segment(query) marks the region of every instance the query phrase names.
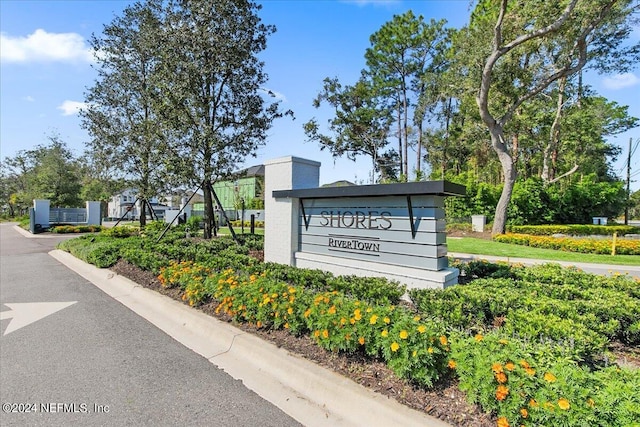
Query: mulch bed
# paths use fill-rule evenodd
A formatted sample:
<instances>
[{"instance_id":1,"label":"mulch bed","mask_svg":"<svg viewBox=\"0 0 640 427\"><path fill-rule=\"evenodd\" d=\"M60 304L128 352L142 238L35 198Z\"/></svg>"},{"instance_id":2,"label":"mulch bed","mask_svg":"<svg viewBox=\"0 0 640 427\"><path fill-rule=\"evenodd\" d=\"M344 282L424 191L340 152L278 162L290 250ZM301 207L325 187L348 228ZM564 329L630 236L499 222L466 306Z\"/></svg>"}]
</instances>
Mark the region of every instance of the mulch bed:
<instances>
[{"instance_id":1,"label":"mulch bed","mask_svg":"<svg viewBox=\"0 0 640 427\"><path fill-rule=\"evenodd\" d=\"M449 379L439 382L430 390L418 389L407 381L399 378L381 361L372 359L360 354L349 355L330 352L321 348L308 336L297 337L284 330L266 330L240 323L234 322L234 326L246 332L251 333L292 353L339 373L376 392L394 399L400 403L438 418L454 426L482 427L495 426L495 419L481 410L478 406L467 403L464 393L459 390L455 380ZM141 269L121 259L111 270L143 286L180 301L182 293L179 289L167 289L162 287L156 277L151 273ZM198 307L202 312L225 321L232 322L227 316L215 314L216 303L209 303Z\"/></svg>"}]
</instances>

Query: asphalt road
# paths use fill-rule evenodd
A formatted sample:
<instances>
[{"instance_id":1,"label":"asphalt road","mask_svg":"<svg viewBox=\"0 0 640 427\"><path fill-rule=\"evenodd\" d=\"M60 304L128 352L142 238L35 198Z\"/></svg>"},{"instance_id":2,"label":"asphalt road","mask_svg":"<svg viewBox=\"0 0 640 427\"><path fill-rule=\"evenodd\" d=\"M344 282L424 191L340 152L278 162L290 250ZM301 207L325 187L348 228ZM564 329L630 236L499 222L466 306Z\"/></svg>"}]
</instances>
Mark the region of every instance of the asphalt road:
<instances>
[{"instance_id":1,"label":"asphalt road","mask_svg":"<svg viewBox=\"0 0 640 427\"><path fill-rule=\"evenodd\" d=\"M74 236L27 238L17 232L8 224L1 224L0 229L0 310L2 317L0 332L0 426L43 426L92 425L111 426L147 425L160 426L182 425L197 426L289 426L300 424L203 358L185 347L99 290L89 282L65 267L47 254L58 241ZM23 305L26 303L68 303L59 305Z\"/></svg>"}]
</instances>

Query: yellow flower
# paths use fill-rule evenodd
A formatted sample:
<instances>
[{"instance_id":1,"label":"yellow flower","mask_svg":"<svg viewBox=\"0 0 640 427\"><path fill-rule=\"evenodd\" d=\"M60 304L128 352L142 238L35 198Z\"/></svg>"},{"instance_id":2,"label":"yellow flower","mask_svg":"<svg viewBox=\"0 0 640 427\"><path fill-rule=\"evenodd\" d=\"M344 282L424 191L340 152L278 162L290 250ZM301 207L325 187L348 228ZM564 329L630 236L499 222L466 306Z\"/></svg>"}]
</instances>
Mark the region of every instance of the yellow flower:
<instances>
[{"instance_id":1,"label":"yellow flower","mask_svg":"<svg viewBox=\"0 0 640 427\"><path fill-rule=\"evenodd\" d=\"M327 339L329 337L329 333L327 329L323 330L322 334L323 338Z\"/></svg>"},{"instance_id":2,"label":"yellow flower","mask_svg":"<svg viewBox=\"0 0 640 427\"><path fill-rule=\"evenodd\" d=\"M399 335L401 339L407 339L408 337L408 332L406 330L402 330Z\"/></svg>"},{"instance_id":3,"label":"yellow flower","mask_svg":"<svg viewBox=\"0 0 640 427\"><path fill-rule=\"evenodd\" d=\"M424 325L419 325L417 329L419 333L425 333L426 331L426 326Z\"/></svg>"},{"instance_id":4,"label":"yellow flower","mask_svg":"<svg viewBox=\"0 0 640 427\"><path fill-rule=\"evenodd\" d=\"M287 310L287 311L289 315L293 314L294 311L292 307L289 307Z\"/></svg>"},{"instance_id":5,"label":"yellow flower","mask_svg":"<svg viewBox=\"0 0 640 427\"><path fill-rule=\"evenodd\" d=\"M307 318L308 318L311 313L311 309L307 309L304 313L304 317Z\"/></svg>"},{"instance_id":6,"label":"yellow flower","mask_svg":"<svg viewBox=\"0 0 640 427\"><path fill-rule=\"evenodd\" d=\"M343 317L340 320L340 325L345 325L347 321L347 319Z\"/></svg>"},{"instance_id":7,"label":"yellow flower","mask_svg":"<svg viewBox=\"0 0 640 427\"><path fill-rule=\"evenodd\" d=\"M537 407L539 406L537 402L535 401L537 400L531 399L530 398L529 406L532 407Z\"/></svg>"},{"instance_id":8,"label":"yellow flower","mask_svg":"<svg viewBox=\"0 0 640 427\"><path fill-rule=\"evenodd\" d=\"M318 338L320 335L320 331L316 330L315 332L314 330L314 337Z\"/></svg>"},{"instance_id":9,"label":"yellow flower","mask_svg":"<svg viewBox=\"0 0 640 427\"><path fill-rule=\"evenodd\" d=\"M588 398L590 399L587 399L587 405L591 407L594 407L595 406L595 402L592 398Z\"/></svg>"},{"instance_id":10,"label":"yellow flower","mask_svg":"<svg viewBox=\"0 0 640 427\"><path fill-rule=\"evenodd\" d=\"M509 425L508 421L506 417L499 417L497 421L497 427L509 427Z\"/></svg>"},{"instance_id":11,"label":"yellow flower","mask_svg":"<svg viewBox=\"0 0 640 427\"><path fill-rule=\"evenodd\" d=\"M478 342L482 341L484 337L480 334L476 334L474 338L477 342Z\"/></svg>"},{"instance_id":12,"label":"yellow flower","mask_svg":"<svg viewBox=\"0 0 640 427\"><path fill-rule=\"evenodd\" d=\"M568 410L570 408L570 404L568 400L564 398L560 398L558 401L558 405L560 409L564 410Z\"/></svg>"},{"instance_id":13,"label":"yellow flower","mask_svg":"<svg viewBox=\"0 0 640 427\"><path fill-rule=\"evenodd\" d=\"M389 324L390 322L390 318L388 317L384 317L383 321L384 321L385 324Z\"/></svg>"},{"instance_id":14,"label":"yellow flower","mask_svg":"<svg viewBox=\"0 0 640 427\"><path fill-rule=\"evenodd\" d=\"M528 416L528 412L526 408L522 408L520 411L520 413L522 417L523 418L527 418Z\"/></svg>"},{"instance_id":15,"label":"yellow flower","mask_svg":"<svg viewBox=\"0 0 640 427\"><path fill-rule=\"evenodd\" d=\"M440 336L439 338L440 342L443 346L447 345L448 341L446 337L447 336Z\"/></svg>"},{"instance_id":16,"label":"yellow flower","mask_svg":"<svg viewBox=\"0 0 640 427\"><path fill-rule=\"evenodd\" d=\"M529 367L525 369L528 375L532 376L536 374L535 373L536 371L532 368Z\"/></svg>"},{"instance_id":17,"label":"yellow flower","mask_svg":"<svg viewBox=\"0 0 640 427\"><path fill-rule=\"evenodd\" d=\"M397 342L393 342L391 345L391 348L392 352L396 352L399 348L400 347L398 343Z\"/></svg>"},{"instance_id":18,"label":"yellow flower","mask_svg":"<svg viewBox=\"0 0 640 427\"><path fill-rule=\"evenodd\" d=\"M498 342L503 345L504 345L508 344L508 340L504 339L500 339Z\"/></svg>"},{"instance_id":19,"label":"yellow flower","mask_svg":"<svg viewBox=\"0 0 640 427\"><path fill-rule=\"evenodd\" d=\"M417 322L421 319L420 316L415 316L414 315L413 320Z\"/></svg>"},{"instance_id":20,"label":"yellow flower","mask_svg":"<svg viewBox=\"0 0 640 427\"><path fill-rule=\"evenodd\" d=\"M432 354L434 351L435 350L431 347L430 346L427 350L429 354Z\"/></svg>"},{"instance_id":21,"label":"yellow flower","mask_svg":"<svg viewBox=\"0 0 640 427\"><path fill-rule=\"evenodd\" d=\"M358 341L360 345L364 345L365 344L365 340L364 337L359 337Z\"/></svg>"},{"instance_id":22,"label":"yellow flower","mask_svg":"<svg viewBox=\"0 0 640 427\"><path fill-rule=\"evenodd\" d=\"M451 369L455 369L457 365L455 361L453 360L449 360L448 365L449 368Z\"/></svg>"},{"instance_id":23,"label":"yellow flower","mask_svg":"<svg viewBox=\"0 0 640 427\"><path fill-rule=\"evenodd\" d=\"M387 337L388 335L388 329L387 331L386 329L382 331L381 334L382 337Z\"/></svg>"},{"instance_id":24,"label":"yellow flower","mask_svg":"<svg viewBox=\"0 0 640 427\"><path fill-rule=\"evenodd\" d=\"M505 364L505 368L509 371L513 371L515 368L515 364L511 362L508 362Z\"/></svg>"},{"instance_id":25,"label":"yellow flower","mask_svg":"<svg viewBox=\"0 0 640 427\"><path fill-rule=\"evenodd\" d=\"M334 304L333 306L328 309L328 314L335 314L336 312L336 308Z\"/></svg>"},{"instance_id":26,"label":"yellow flower","mask_svg":"<svg viewBox=\"0 0 640 427\"><path fill-rule=\"evenodd\" d=\"M370 319L369 323L372 325L375 325L377 322L378 316L374 314L374 315L371 316Z\"/></svg>"},{"instance_id":27,"label":"yellow flower","mask_svg":"<svg viewBox=\"0 0 640 427\"><path fill-rule=\"evenodd\" d=\"M359 308L354 311L354 319L357 321L359 321L362 317L361 311Z\"/></svg>"},{"instance_id":28,"label":"yellow flower","mask_svg":"<svg viewBox=\"0 0 640 427\"><path fill-rule=\"evenodd\" d=\"M555 375L549 372L546 372L544 375L544 379L549 382L555 382L557 378L556 379Z\"/></svg>"}]
</instances>

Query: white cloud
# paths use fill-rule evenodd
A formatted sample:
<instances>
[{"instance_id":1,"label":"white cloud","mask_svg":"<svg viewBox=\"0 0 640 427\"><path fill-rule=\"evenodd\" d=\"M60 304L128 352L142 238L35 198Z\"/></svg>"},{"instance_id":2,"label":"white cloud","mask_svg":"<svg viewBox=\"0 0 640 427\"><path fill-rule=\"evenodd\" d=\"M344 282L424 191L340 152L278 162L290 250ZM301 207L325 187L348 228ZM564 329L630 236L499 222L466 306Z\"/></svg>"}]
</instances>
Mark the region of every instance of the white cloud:
<instances>
[{"instance_id":1,"label":"white cloud","mask_svg":"<svg viewBox=\"0 0 640 427\"><path fill-rule=\"evenodd\" d=\"M603 79L603 84L606 89L616 90L636 85L640 83L640 79L632 73L624 73L609 77Z\"/></svg>"},{"instance_id":2,"label":"white cloud","mask_svg":"<svg viewBox=\"0 0 640 427\"><path fill-rule=\"evenodd\" d=\"M91 50L85 42L84 38L80 35L76 33L49 33L42 29L38 29L26 37L12 37L4 33L0 33L0 60L3 62L12 62L16 63L33 62L71 61L72 62L93 62L93 56Z\"/></svg>"},{"instance_id":3,"label":"white cloud","mask_svg":"<svg viewBox=\"0 0 640 427\"><path fill-rule=\"evenodd\" d=\"M82 102L73 101L65 100L61 105L56 108L63 111L63 116L75 115L82 109L86 108L87 104Z\"/></svg>"},{"instance_id":4,"label":"white cloud","mask_svg":"<svg viewBox=\"0 0 640 427\"><path fill-rule=\"evenodd\" d=\"M35 100L32 96L28 95L29 96L25 96L23 99L28 102L35 102Z\"/></svg>"},{"instance_id":5,"label":"white cloud","mask_svg":"<svg viewBox=\"0 0 640 427\"><path fill-rule=\"evenodd\" d=\"M262 88L261 91L266 94L276 99L286 103L287 99L285 95L281 93L267 88Z\"/></svg>"}]
</instances>

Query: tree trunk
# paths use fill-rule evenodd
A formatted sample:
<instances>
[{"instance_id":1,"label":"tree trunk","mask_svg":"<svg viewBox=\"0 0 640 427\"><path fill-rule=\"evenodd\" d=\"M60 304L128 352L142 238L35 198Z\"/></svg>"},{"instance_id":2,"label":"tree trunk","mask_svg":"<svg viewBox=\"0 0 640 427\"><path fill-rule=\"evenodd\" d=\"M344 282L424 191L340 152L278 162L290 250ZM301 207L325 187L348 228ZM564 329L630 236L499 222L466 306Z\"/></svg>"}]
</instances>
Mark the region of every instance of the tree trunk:
<instances>
[{"instance_id":1,"label":"tree trunk","mask_svg":"<svg viewBox=\"0 0 640 427\"><path fill-rule=\"evenodd\" d=\"M496 207L494 221L492 231L492 235L504 234L506 230L507 211L517 176L517 171L513 159L504 142L504 134L502 129L498 124L494 124L490 129L491 135L492 147L498 156L501 164L504 177L504 184L502 192Z\"/></svg>"},{"instance_id":2,"label":"tree trunk","mask_svg":"<svg viewBox=\"0 0 640 427\"><path fill-rule=\"evenodd\" d=\"M562 110L564 102L564 90L568 78L564 77L559 80L558 93L558 97L556 109L556 114L551 128L549 140L543 152L543 169L541 175L542 180L546 185L554 179L555 171L552 166L555 162L553 158L557 156L557 149L560 139L560 122L562 115Z\"/></svg>"},{"instance_id":3,"label":"tree trunk","mask_svg":"<svg viewBox=\"0 0 640 427\"><path fill-rule=\"evenodd\" d=\"M204 239L211 239L213 235L215 225L214 220L214 214L212 196L210 189L210 186L207 180L203 181L202 187L204 195L204 216L203 220L204 230Z\"/></svg>"},{"instance_id":4,"label":"tree trunk","mask_svg":"<svg viewBox=\"0 0 640 427\"><path fill-rule=\"evenodd\" d=\"M140 221L140 228L143 229L146 227L146 212L147 204L146 200L143 196L140 200L140 206L141 204L139 223Z\"/></svg>"}]
</instances>

